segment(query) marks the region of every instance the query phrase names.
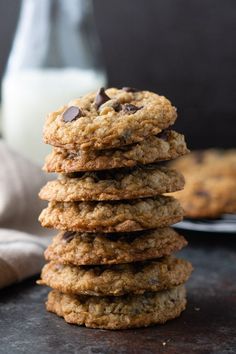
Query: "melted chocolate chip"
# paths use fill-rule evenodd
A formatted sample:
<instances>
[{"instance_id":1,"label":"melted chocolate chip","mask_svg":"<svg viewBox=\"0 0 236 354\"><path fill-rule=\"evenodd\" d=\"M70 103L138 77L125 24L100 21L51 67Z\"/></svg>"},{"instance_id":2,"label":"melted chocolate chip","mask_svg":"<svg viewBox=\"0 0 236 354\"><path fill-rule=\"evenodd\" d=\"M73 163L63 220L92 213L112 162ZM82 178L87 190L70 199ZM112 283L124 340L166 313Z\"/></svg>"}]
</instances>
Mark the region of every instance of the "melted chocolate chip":
<instances>
[{"instance_id":1,"label":"melted chocolate chip","mask_svg":"<svg viewBox=\"0 0 236 354\"><path fill-rule=\"evenodd\" d=\"M82 112L80 108L75 106L72 106L68 108L63 114L63 118L64 122L70 122L79 118L82 116Z\"/></svg>"},{"instance_id":2,"label":"melted chocolate chip","mask_svg":"<svg viewBox=\"0 0 236 354\"><path fill-rule=\"evenodd\" d=\"M102 104L103 104L109 100L110 100L110 98L105 92L105 90L102 86L98 92L95 98L95 106L97 110Z\"/></svg>"},{"instance_id":3,"label":"melted chocolate chip","mask_svg":"<svg viewBox=\"0 0 236 354\"><path fill-rule=\"evenodd\" d=\"M168 141L169 134L170 130L168 129L166 129L162 131L157 135L158 138L164 140L164 141Z\"/></svg>"},{"instance_id":4,"label":"melted chocolate chip","mask_svg":"<svg viewBox=\"0 0 236 354\"><path fill-rule=\"evenodd\" d=\"M139 91L135 88L129 87L123 87L122 90L126 92L137 92Z\"/></svg>"},{"instance_id":5,"label":"melted chocolate chip","mask_svg":"<svg viewBox=\"0 0 236 354\"><path fill-rule=\"evenodd\" d=\"M125 145L128 141L129 143L130 138L132 134L130 130L128 129L122 133L121 138L121 140Z\"/></svg>"},{"instance_id":6,"label":"melted chocolate chip","mask_svg":"<svg viewBox=\"0 0 236 354\"><path fill-rule=\"evenodd\" d=\"M122 109L125 113L132 114L141 109L143 107L138 107L132 104L127 103L123 105L122 108Z\"/></svg>"},{"instance_id":7,"label":"melted chocolate chip","mask_svg":"<svg viewBox=\"0 0 236 354\"><path fill-rule=\"evenodd\" d=\"M69 242L75 237L76 233L77 232L70 231L68 231L64 233L62 237L66 242Z\"/></svg>"}]
</instances>

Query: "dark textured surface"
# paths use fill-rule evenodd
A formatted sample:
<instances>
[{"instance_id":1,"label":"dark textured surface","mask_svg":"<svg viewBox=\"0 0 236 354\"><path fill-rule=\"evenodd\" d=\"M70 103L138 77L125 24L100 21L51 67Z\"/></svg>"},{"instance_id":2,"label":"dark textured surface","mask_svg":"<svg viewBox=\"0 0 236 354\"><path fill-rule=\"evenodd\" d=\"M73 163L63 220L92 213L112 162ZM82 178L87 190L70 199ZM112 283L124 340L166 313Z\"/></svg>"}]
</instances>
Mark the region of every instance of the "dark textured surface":
<instances>
[{"instance_id":1,"label":"dark textured surface","mask_svg":"<svg viewBox=\"0 0 236 354\"><path fill-rule=\"evenodd\" d=\"M193 262L195 270L188 284L188 307L181 317L164 325L143 329L112 332L114 331L93 330L66 324L63 320L52 314L46 312L43 303L49 290L35 285L35 280L30 280L18 285L11 287L0 292L0 353L6 354L23 353L58 353L107 353L111 354L118 353L166 353L170 354L175 353L199 353L206 354L215 353L220 354L236 352L236 244L235 235L227 236L216 236L212 235L207 238L200 237L190 238L191 245L181 253Z\"/></svg>"}]
</instances>

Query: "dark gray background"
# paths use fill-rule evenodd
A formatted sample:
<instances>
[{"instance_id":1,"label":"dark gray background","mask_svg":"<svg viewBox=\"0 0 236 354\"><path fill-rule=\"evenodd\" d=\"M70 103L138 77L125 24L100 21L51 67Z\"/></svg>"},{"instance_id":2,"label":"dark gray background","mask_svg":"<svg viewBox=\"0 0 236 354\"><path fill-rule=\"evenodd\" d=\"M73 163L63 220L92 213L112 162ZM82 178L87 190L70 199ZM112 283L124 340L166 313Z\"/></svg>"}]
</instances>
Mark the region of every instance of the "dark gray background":
<instances>
[{"instance_id":1,"label":"dark gray background","mask_svg":"<svg viewBox=\"0 0 236 354\"><path fill-rule=\"evenodd\" d=\"M129 85L154 90L169 97L178 108L179 118L176 127L185 133L190 147L197 148L213 146L226 147L235 146L236 92L236 0L122 0L96 0L95 5L97 24L103 47L105 59L109 76L110 84L120 86ZM16 0L0 0L0 69L2 73L10 47L12 38L16 24L20 1Z\"/></svg>"}]
</instances>

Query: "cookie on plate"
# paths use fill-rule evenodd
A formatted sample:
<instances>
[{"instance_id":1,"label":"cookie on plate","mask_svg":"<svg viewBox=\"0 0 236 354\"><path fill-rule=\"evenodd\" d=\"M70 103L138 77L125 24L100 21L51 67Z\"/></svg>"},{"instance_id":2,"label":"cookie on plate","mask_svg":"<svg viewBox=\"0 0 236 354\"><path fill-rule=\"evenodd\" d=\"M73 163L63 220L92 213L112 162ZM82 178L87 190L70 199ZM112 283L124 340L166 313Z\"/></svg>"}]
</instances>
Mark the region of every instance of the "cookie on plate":
<instances>
[{"instance_id":1,"label":"cookie on plate","mask_svg":"<svg viewBox=\"0 0 236 354\"><path fill-rule=\"evenodd\" d=\"M55 313L59 316L64 318L66 322L79 325L84 325L91 328L116 329L123 329L139 327L144 327L160 323L164 323L179 316L186 306L186 292L184 286L182 285L171 289L158 292L147 292L141 295L128 295L112 297L89 296L64 294L54 290L49 293L46 305L47 310Z\"/></svg>"},{"instance_id":2,"label":"cookie on plate","mask_svg":"<svg viewBox=\"0 0 236 354\"><path fill-rule=\"evenodd\" d=\"M186 183L184 190L171 194L179 200L184 210L186 217L193 218L215 218L225 213L231 213L236 212L236 177L229 177L220 175L210 176L202 171L193 173L185 173Z\"/></svg>"},{"instance_id":3,"label":"cookie on plate","mask_svg":"<svg viewBox=\"0 0 236 354\"><path fill-rule=\"evenodd\" d=\"M139 199L125 201L95 202L50 202L47 208L41 212L39 219L43 227L55 228L61 230L96 232L127 232L164 227L173 224L182 220L183 216L183 211L178 201L171 197L161 196L151 198Z\"/></svg>"},{"instance_id":4,"label":"cookie on plate","mask_svg":"<svg viewBox=\"0 0 236 354\"><path fill-rule=\"evenodd\" d=\"M150 261L115 265L109 266L105 265L95 266L72 266L51 262L45 265L41 274L41 278L37 283L41 285L45 285L64 293L82 295L109 296L120 296L126 294L142 294L147 291L154 292L162 290L169 289L182 284L187 281L192 271L192 266L188 261L171 257Z\"/></svg>"},{"instance_id":5,"label":"cookie on plate","mask_svg":"<svg viewBox=\"0 0 236 354\"><path fill-rule=\"evenodd\" d=\"M177 118L176 110L166 98L149 91L139 91L127 88L121 89L111 88L106 90L100 89L98 93L91 93L72 101L67 105L52 113L47 118L44 130L44 142L51 145L64 148L68 150L89 149L103 149L122 146L143 140L147 136L154 135L173 124Z\"/></svg>"},{"instance_id":6,"label":"cookie on plate","mask_svg":"<svg viewBox=\"0 0 236 354\"><path fill-rule=\"evenodd\" d=\"M61 175L59 179L53 181L49 181L42 189L39 195L41 199L52 201L62 201L66 202L77 201L89 201L93 200L97 201L131 199L147 197L165 193L173 192L182 189L184 185L184 179L182 175L174 170L156 165L137 166L132 169L124 169L89 172L75 173L68 175Z\"/></svg>"},{"instance_id":7,"label":"cookie on plate","mask_svg":"<svg viewBox=\"0 0 236 354\"><path fill-rule=\"evenodd\" d=\"M172 228L167 227L154 230L143 231L131 233L100 234L69 232L61 232L53 238L52 242L45 251L45 256L46 260L71 265L90 265L127 263L141 261L158 258L169 255L180 250L187 245L187 241Z\"/></svg>"},{"instance_id":8,"label":"cookie on plate","mask_svg":"<svg viewBox=\"0 0 236 354\"><path fill-rule=\"evenodd\" d=\"M199 151L194 151L187 155L179 158L176 160L171 162L170 165L171 166L184 174L189 172L190 173L201 173L204 177L209 176L213 176L236 177L236 149L223 150L217 149L209 149L205 150Z\"/></svg>"},{"instance_id":9,"label":"cookie on plate","mask_svg":"<svg viewBox=\"0 0 236 354\"><path fill-rule=\"evenodd\" d=\"M47 157L45 162L44 169L47 172L68 173L82 171L91 171L109 169L127 167L133 167L139 164L149 164L166 160L170 160L188 153L188 150L183 135L171 130L167 130L156 136L151 136L140 142L117 149L99 150L94 150L84 151L80 150L73 152L58 148L54 148L52 152Z\"/></svg>"}]
</instances>

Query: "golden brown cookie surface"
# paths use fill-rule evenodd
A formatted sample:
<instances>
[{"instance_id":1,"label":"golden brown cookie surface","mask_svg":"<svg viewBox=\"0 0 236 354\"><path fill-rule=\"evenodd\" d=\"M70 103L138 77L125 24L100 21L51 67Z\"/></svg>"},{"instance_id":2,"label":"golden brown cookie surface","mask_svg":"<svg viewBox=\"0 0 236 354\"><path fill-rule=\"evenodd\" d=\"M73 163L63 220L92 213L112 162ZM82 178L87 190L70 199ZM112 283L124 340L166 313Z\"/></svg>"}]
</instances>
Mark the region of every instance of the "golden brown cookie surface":
<instances>
[{"instance_id":1,"label":"golden brown cookie surface","mask_svg":"<svg viewBox=\"0 0 236 354\"><path fill-rule=\"evenodd\" d=\"M100 234L68 232L61 232L54 238L52 243L45 252L45 258L49 261L53 261L59 263L73 265L116 264L141 261L168 256L173 253L178 251L187 245L185 238L177 233L174 229L166 227L160 229L130 233Z\"/></svg>"},{"instance_id":2,"label":"golden brown cookie surface","mask_svg":"<svg viewBox=\"0 0 236 354\"><path fill-rule=\"evenodd\" d=\"M160 194L172 192L182 189L184 185L184 179L182 175L175 171L167 168L156 165L147 165L145 166L141 166L131 169L123 169L80 173L67 175L63 175L58 179L53 181L49 181L42 189L39 195L41 198L50 201L60 201L69 202L73 201L110 200L132 199L153 196Z\"/></svg>"},{"instance_id":3,"label":"golden brown cookie surface","mask_svg":"<svg viewBox=\"0 0 236 354\"><path fill-rule=\"evenodd\" d=\"M168 226L182 220L183 216L183 211L178 201L172 197L162 196L156 196L158 197L131 200L127 201L93 202L50 202L47 208L43 210L40 215L39 220L44 227L54 228L62 230L93 232L126 232L142 230Z\"/></svg>"},{"instance_id":4,"label":"golden brown cookie surface","mask_svg":"<svg viewBox=\"0 0 236 354\"><path fill-rule=\"evenodd\" d=\"M166 257L158 260L125 264L121 264L110 266L72 266L51 262L45 265L41 274L41 278L37 283L41 285L45 285L64 293L82 295L109 296L120 296L126 294L142 294L147 291L154 292L172 288L181 284L187 281L192 271L192 266L188 261L171 257Z\"/></svg>"},{"instance_id":5,"label":"golden brown cookie surface","mask_svg":"<svg viewBox=\"0 0 236 354\"><path fill-rule=\"evenodd\" d=\"M133 167L139 164L150 164L165 160L170 160L183 155L188 152L184 138L184 136L172 130L168 130L156 136L151 136L142 141L119 149L95 150L70 152L64 149L54 148L52 152L47 156L44 167L44 170L48 172L67 173L82 171L91 171L127 167Z\"/></svg>"}]
</instances>

